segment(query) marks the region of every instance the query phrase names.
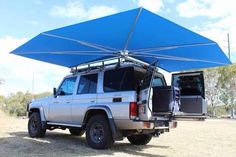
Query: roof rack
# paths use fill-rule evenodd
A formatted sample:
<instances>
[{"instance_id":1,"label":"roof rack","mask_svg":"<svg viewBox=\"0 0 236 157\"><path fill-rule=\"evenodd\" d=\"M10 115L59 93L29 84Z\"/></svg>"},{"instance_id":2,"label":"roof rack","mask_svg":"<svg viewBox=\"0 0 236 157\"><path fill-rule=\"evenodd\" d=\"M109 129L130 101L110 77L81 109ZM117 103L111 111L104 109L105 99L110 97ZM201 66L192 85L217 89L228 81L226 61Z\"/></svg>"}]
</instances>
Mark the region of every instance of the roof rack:
<instances>
[{"instance_id":1,"label":"roof rack","mask_svg":"<svg viewBox=\"0 0 236 157\"><path fill-rule=\"evenodd\" d=\"M100 69L101 70L105 68L106 67L114 65L119 66L122 64L133 64L141 66L145 67L144 68L148 66L149 64L133 58L131 57L116 57L112 58L109 58L101 60L99 60L87 63L82 64L77 66L71 67L71 71L70 71L72 74L76 74L82 72L88 72L92 70Z\"/></svg>"}]
</instances>

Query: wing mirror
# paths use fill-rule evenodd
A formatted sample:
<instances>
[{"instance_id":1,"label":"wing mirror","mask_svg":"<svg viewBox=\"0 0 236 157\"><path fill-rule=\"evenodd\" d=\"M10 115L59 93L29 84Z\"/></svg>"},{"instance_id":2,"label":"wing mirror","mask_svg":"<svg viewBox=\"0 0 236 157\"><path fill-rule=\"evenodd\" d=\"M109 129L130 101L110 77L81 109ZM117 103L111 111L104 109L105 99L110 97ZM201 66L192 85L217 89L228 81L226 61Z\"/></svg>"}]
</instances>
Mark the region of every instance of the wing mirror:
<instances>
[{"instance_id":1,"label":"wing mirror","mask_svg":"<svg viewBox=\"0 0 236 157\"><path fill-rule=\"evenodd\" d=\"M57 96L57 91L55 87L53 89L53 93L55 99Z\"/></svg>"}]
</instances>

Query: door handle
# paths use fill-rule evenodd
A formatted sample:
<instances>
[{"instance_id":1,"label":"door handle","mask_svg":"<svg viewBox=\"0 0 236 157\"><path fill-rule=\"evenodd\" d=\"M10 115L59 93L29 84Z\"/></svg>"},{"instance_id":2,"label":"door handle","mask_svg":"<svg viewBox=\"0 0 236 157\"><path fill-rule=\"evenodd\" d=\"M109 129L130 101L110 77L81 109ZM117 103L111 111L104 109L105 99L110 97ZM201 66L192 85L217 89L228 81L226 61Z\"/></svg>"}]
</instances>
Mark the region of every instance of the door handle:
<instances>
[{"instance_id":1,"label":"door handle","mask_svg":"<svg viewBox=\"0 0 236 157\"><path fill-rule=\"evenodd\" d=\"M54 102L52 103L54 104L58 104L60 102L56 101Z\"/></svg>"},{"instance_id":2,"label":"door handle","mask_svg":"<svg viewBox=\"0 0 236 157\"><path fill-rule=\"evenodd\" d=\"M89 101L92 103L93 103L96 101L94 100Z\"/></svg>"},{"instance_id":3,"label":"door handle","mask_svg":"<svg viewBox=\"0 0 236 157\"><path fill-rule=\"evenodd\" d=\"M70 101L65 102L68 103L70 103Z\"/></svg>"}]
</instances>

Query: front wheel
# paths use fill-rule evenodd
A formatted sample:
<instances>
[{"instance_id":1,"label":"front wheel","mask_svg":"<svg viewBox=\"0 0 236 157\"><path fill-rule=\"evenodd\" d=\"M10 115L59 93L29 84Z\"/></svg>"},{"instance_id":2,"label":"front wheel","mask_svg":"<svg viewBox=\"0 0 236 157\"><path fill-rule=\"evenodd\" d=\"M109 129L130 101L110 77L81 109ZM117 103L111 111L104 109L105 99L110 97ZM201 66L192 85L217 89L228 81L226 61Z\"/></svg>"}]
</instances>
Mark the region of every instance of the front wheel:
<instances>
[{"instance_id":1,"label":"front wheel","mask_svg":"<svg viewBox=\"0 0 236 157\"><path fill-rule=\"evenodd\" d=\"M86 139L89 146L95 149L106 149L111 147L114 142L114 140L113 140L109 125L107 121L107 118L103 115L94 115L96 116L91 117L88 122L87 124L86 131Z\"/></svg>"},{"instance_id":2,"label":"front wheel","mask_svg":"<svg viewBox=\"0 0 236 157\"><path fill-rule=\"evenodd\" d=\"M132 135L127 137L127 138L131 144L136 145L144 145L148 144L151 140L152 139L152 135L144 134L141 134L137 135Z\"/></svg>"},{"instance_id":3,"label":"front wheel","mask_svg":"<svg viewBox=\"0 0 236 157\"><path fill-rule=\"evenodd\" d=\"M46 132L46 128L44 128L41 121L40 114L37 112L33 112L30 117L28 123L28 132L30 136L31 137L35 138L36 137L42 137L44 136Z\"/></svg>"}]
</instances>

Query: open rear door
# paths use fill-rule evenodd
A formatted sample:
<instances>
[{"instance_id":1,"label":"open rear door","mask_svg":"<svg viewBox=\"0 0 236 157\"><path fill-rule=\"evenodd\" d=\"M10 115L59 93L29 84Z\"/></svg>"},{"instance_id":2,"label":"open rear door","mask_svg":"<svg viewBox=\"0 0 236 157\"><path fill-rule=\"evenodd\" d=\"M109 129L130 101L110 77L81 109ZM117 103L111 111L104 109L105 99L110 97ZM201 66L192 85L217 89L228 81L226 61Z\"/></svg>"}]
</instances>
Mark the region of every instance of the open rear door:
<instances>
[{"instance_id":1,"label":"open rear door","mask_svg":"<svg viewBox=\"0 0 236 157\"><path fill-rule=\"evenodd\" d=\"M180 90L181 95L180 98L180 112L176 113L175 116L176 119L186 119L184 118L191 119L204 119L206 118L207 110L207 105L205 101L205 97L204 78L203 73L202 71L198 71L196 72L192 72L178 73L172 74L172 86L178 87Z\"/></svg>"}]
</instances>

